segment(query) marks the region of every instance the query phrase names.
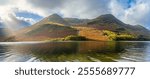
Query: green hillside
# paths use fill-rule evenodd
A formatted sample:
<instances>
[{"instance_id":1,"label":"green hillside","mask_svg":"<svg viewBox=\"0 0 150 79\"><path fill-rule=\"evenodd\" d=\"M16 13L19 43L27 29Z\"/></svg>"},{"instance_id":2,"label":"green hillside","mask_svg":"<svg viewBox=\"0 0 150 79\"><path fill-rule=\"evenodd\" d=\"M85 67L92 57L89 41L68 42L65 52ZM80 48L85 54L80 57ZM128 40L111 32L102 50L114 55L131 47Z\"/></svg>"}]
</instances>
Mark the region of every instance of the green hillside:
<instances>
[{"instance_id":1,"label":"green hillside","mask_svg":"<svg viewBox=\"0 0 150 79\"><path fill-rule=\"evenodd\" d=\"M133 26L133 25L126 24L117 19L116 17L110 14L102 15L94 19L86 19L68 18L63 18L60 16L56 14L54 14L47 17L33 25L29 27L17 31L17 35L15 35L16 40L21 41L35 41L50 40L57 39L57 40L61 39L61 40L73 35L73 40L76 36L78 40L78 38L82 37L89 40L102 41L116 41L123 40L127 41L136 40L149 40L150 38L150 31L143 27L144 26L137 25Z\"/></svg>"},{"instance_id":2,"label":"green hillside","mask_svg":"<svg viewBox=\"0 0 150 79\"><path fill-rule=\"evenodd\" d=\"M107 15L102 15L96 18L91 20L91 22L89 22L85 25L83 25L83 26L95 28L99 30L108 30L114 32L119 35L120 34L126 34L135 36L137 39L138 41L138 39L149 40L150 36L148 35L150 35L150 31L142 26L138 25L134 25L136 26L132 25L126 24L122 22L112 15L110 14L105 14Z\"/></svg>"}]
</instances>

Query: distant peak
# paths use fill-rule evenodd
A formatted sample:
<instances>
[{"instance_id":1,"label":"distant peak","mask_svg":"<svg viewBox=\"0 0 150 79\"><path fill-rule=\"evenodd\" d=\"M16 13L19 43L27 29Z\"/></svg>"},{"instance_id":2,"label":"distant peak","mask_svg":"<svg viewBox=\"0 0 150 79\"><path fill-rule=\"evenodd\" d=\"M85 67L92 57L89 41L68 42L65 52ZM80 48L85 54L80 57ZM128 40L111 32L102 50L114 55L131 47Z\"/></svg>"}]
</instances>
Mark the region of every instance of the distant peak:
<instances>
[{"instance_id":1,"label":"distant peak","mask_svg":"<svg viewBox=\"0 0 150 79\"><path fill-rule=\"evenodd\" d=\"M114 23L121 25L124 25L124 23L122 22L113 15L111 14L104 14L106 15L102 15L94 19L90 22L87 24L99 24L97 23L105 24L103 23L107 24Z\"/></svg>"},{"instance_id":2,"label":"distant peak","mask_svg":"<svg viewBox=\"0 0 150 79\"><path fill-rule=\"evenodd\" d=\"M55 14L50 15L48 18L51 19L60 19L61 17L61 19L63 18L59 15L55 13Z\"/></svg>"},{"instance_id":3,"label":"distant peak","mask_svg":"<svg viewBox=\"0 0 150 79\"><path fill-rule=\"evenodd\" d=\"M93 20L102 20L106 21L117 22L115 21L119 22L119 21L114 15L110 14L104 14L106 15L101 15Z\"/></svg>"},{"instance_id":4,"label":"distant peak","mask_svg":"<svg viewBox=\"0 0 150 79\"><path fill-rule=\"evenodd\" d=\"M59 23L60 24L69 25L69 23L68 23L63 19L65 18L63 18L59 15L55 13L56 14L53 14L46 18L48 22Z\"/></svg>"},{"instance_id":5,"label":"distant peak","mask_svg":"<svg viewBox=\"0 0 150 79\"><path fill-rule=\"evenodd\" d=\"M106 15L102 15L105 16L115 16L111 14L104 14Z\"/></svg>"},{"instance_id":6,"label":"distant peak","mask_svg":"<svg viewBox=\"0 0 150 79\"><path fill-rule=\"evenodd\" d=\"M61 16L55 13L55 14L50 15L49 17L61 17Z\"/></svg>"},{"instance_id":7,"label":"distant peak","mask_svg":"<svg viewBox=\"0 0 150 79\"><path fill-rule=\"evenodd\" d=\"M97 18L115 18L115 16L111 14L104 14L106 15L102 15Z\"/></svg>"}]
</instances>

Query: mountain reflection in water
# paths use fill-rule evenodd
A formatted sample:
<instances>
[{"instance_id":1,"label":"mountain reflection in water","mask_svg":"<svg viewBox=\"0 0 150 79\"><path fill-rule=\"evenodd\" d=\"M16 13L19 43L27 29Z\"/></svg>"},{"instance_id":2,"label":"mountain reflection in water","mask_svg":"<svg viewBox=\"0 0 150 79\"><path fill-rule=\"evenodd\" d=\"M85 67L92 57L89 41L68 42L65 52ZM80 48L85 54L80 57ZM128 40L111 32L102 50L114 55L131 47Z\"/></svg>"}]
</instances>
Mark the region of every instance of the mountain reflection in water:
<instances>
[{"instance_id":1,"label":"mountain reflection in water","mask_svg":"<svg viewBox=\"0 0 150 79\"><path fill-rule=\"evenodd\" d=\"M53 62L127 62L125 61L130 62L128 61L134 62L138 62L143 61L141 62L146 62L150 61L150 42L98 42L88 41L86 42L45 42L34 43L30 42L20 43L12 43L14 44L8 43L0 43L0 61L3 62L7 62L11 61L16 62L46 62L44 61Z\"/></svg>"}]
</instances>

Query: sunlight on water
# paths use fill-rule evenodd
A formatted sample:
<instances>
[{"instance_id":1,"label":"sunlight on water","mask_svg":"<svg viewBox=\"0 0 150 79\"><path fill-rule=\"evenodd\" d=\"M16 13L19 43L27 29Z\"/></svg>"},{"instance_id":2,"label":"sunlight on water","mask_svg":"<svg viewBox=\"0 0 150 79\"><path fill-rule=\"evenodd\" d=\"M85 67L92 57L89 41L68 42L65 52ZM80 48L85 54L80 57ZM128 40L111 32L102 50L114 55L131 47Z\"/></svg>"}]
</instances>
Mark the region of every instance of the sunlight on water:
<instances>
[{"instance_id":1,"label":"sunlight on water","mask_svg":"<svg viewBox=\"0 0 150 79\"><path fill-rule=\"evenodd\" d=\"M45 61L52 62L149 62L150 60L150 42L94 42L90 41L88 42L0 42L0 61L3 62L41 62Z\"/></svg>"},{"instance_id":2,"label":"sunlight on water","mask_svg":"<svg viewBox=\"0 0 150 79\"><path fill-rule=\"evenodd\" d=\"M20 44L29 44L40 43L44 43L40 41L31 41L29 42L0 42L0 45L4 44L7 45Z\"/></svg>"}]
</instances>

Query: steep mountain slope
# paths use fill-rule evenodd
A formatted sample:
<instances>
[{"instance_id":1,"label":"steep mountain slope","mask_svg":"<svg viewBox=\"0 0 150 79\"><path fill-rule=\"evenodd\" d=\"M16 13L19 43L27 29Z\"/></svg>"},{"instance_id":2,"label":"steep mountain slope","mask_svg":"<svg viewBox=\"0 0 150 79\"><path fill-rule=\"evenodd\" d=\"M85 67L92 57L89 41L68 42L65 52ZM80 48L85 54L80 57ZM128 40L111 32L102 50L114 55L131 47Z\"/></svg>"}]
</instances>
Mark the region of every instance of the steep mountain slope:
<instances>
[{"instance_id":1,"label":"steep mountain slope","mask_svg":"<svg viewBox=\"0 0 150 79\"><path fill-rule=\"evenodd\" d=\"M122 22L112 15L110 14L105 14L107 15L102 15L92 20L85 25L82 26L86 26L91 27L101 30L108 30L118 33L125 33L132 34L138 37L141 36L146 37L146 38L150 36L146 34L150 34L150 31L145 28L142 26L138 25L134 26L132 25L126 24Z\"/></svg>"},{"instance_id":2,"label":"steep mountain slope","mask_svg":"<svg viewBox=\"0 0 150 79\"><path fill-rule=\"evenodd\" d=\"M49 16L34 24L30 27L26 27L26 28L20 30L22 31L19 32L24 32L25 31L26 33L27 30L25 29L28 29L28 31L31 29L32 30L33 29L39 28L41 26L39 25L48 24L46 23L51 24L55 24L60 25L69 26L69 23L65 21L62 17L57 14L53 14ZM30 29L29 29L27 28L30 28Z\"/></svg>"},{"instance_id":3,"label":"steep mountain slope","mask_svg":"<svg viewBox=\"0 0 150 79\"><path fill-rule=\"evenodd\" d=\"M122 35L124 40L124 36L128 37L126 38L132 37L130 38L134 37L143 39L144 38L149 38L150 31L143 27L144 26L137 25L135 26L126 24L122 22L112 15L110 14L102 15L94 19L88 20L90 19L86 19L68 18L63 18L60 16L56 14L54 14L45 18L39 22L31 26L20 30L16 32L16 39L20 41L31 41L38 40L36 41L42 40L46 40L59 38L63 38L70 35L78 35L83 36L89 39L94 40L107 41L115 37L118 37L122 39ZM109 33L112 35L110 35L106 34ZM104 33L105 32L106 32L108 33ZM107 31L104 31L105 30ZM119 36L116 36L117 35Z\"/></svg>"},{"instance_id":4,"label":"steep mountain slope","mask_svg":"<svg viewBox=\"0 0 150 79\"><path fill-rule=\"evenodd\" d=\"M110 24L114 24L112 23L120 25L124 25L124 23L119 20L111 14L105 14L107 15L102 15L92 20L90 20L92 21L87 24L96 24L94 23L102 24L106 24L104 23Z\"/></svg>"},{"instance_id":5,"label":"steep mountain slope","mask_svg":"<svg viewBox=\"0 0 150 79\"><path fill-rule=\"evenodd\" d=\"M53 23L57 23L62 24L67 26L70 25L69 23L65 21L62 17L57 14L53 14L45 18L39 22L34 25L36 25L45 23L49 22Z\"/></svg>"},{"instance_id":6,"label":"steep mountain slope","mask_svg":"<svg viewBox=\"0 0 150 79\"><path fill-rule=\"evenodd\" d=\"M66 21L62 18L62 17L57 14L53 14L51 15L46 19L50 22L58 23L66 25L71 25Z\"/></svg>"},{"instance_id":7,"label":"steep mountain slope","mask_svg":"<svg viewBox=\"0 0 150 79\"><path fill-rule=\"evenodd\" d=\"M38 28L34 29L30 28L26 29L26 30L30 29L30 31L28 31L21 33L18 35L17 36L17 40L33 40L31 41L35 40L39 40L37 41L44 40L53 39L57 38L61 38L71 35L77 35L78 33L78 31L70 27L62 26L54 24L42 24L44 25L39 25Z\"/></svg>"},{"instance_id":8,"label":"steep mountain slope","mask_svg":"<svg viewBox=\"0 0 150 79\"><path fill-rule=\"evenodd\" d=\"M35 40L39 41L40 40L46 40L50 39L61 38L65 37L69 35L77 35L78 33L79 32L75 29L68 26L70 24L66 22L63 18L56 14L54 14L50 16L45 18L39 22L29 27L22 29L18 31L17 30L16 39L22 41L22 40L24 41L33 40L31 41Z\"/></svg>"},{"instance_id":9,"label":"steep mountain slope","mask_svg":"<svg viewBox=\"0 0 150 79\"><path fill-rule=\"evenodd\" d=\"M106 41L110 39L106 36L104 36L102 31L100 30L94 29L96 28L84 27L73 27L76 28L78 31L79 29L79 31L78 35L83 36L90 40L104 41Z\"/></svg>"}]
</instances>

